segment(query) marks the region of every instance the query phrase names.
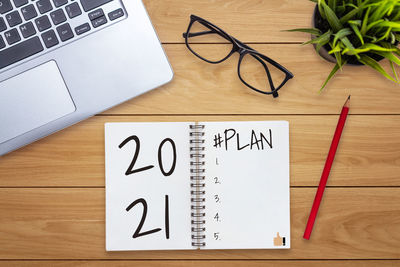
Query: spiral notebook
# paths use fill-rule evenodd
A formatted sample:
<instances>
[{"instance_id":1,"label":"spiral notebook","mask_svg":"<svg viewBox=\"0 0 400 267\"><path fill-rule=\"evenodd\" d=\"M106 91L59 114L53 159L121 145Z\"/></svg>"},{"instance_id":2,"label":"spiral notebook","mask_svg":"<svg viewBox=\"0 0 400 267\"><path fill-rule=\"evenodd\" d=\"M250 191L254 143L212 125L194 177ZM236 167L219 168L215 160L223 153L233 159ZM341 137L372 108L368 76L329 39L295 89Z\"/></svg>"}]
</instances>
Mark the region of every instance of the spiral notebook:
<instances>
[{"instance_id":1,"label":"spiral notebook","mask_svg":"<svg viewBox=\"0 0 400 267\"><path fill-rule=\"evenodd\" d=\"M106 195L106 251L137 250L229 249L280 249L290 248L289 156L289 127L287 121L257 121L253 122L201 122L143 123L105 123Z\"/></svg>"}]
</instances>

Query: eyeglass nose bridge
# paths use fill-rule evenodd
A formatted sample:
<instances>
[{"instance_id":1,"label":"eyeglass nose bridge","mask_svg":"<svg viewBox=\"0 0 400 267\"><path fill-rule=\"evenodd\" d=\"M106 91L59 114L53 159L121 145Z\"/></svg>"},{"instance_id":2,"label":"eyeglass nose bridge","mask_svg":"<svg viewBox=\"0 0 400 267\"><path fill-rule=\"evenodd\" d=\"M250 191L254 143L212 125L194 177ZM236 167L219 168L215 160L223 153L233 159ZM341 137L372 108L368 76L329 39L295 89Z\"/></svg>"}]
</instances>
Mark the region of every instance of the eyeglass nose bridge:
<instances>
[{"instance_id":1,"label":"eyeglass nose bridge","mask_svg":"<svg viewBox=\"0 0 400 267\"><path fill-rule=\"evenodd\" d=\"M234 38L233 37L234 50L238 52L241 55L245 54L245 53L254 50L252 49L245 44Z\"/></svg>"},{"instance_id":2,"label":"eyeglass nose bridge","mask_svg":"<svg viewBox=\"0 0 400 267\"><path fill-rule=\"evenodd\" d=\"M240 55L244 54L247 50L248 49L244 49L246 48L239 46L241 45L238 45L238 49L237 50Z\"/></svg>"}]
</instances>

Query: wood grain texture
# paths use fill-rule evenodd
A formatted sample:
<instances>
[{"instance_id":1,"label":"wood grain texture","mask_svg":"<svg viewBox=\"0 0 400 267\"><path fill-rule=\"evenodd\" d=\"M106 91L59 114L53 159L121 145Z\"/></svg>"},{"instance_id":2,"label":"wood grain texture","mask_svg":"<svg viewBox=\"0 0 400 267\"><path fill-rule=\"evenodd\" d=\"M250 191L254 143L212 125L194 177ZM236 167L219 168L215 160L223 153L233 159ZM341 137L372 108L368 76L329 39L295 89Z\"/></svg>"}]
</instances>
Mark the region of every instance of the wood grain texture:
<instances>
[{"instance_id":1,"label":"wood grain texture","mask_svg":"<svg viewBox=\"0 0 400 267\"><path fill-rule=\"evenodd\" d=\"M172 43L183 42L182 33L186 31L189 21L190 14L195 14L217 25L230 34L243 41L250 42L301 42L309 36L303 34L283 32L288 29L310 27L312 13L315 5L307 0L203 0L199 1L181 0L164 0L160 1L150 0L143 0L146 8L162 43L174 42Z\"/></svg>"},{"instance_id":2,"label":"wood grain texture","mask_svg":"<svg viewBox=\"0 0 400 267\"><path fill-rule=\"evenodd\" d=\"M0 266L12 267L19 266L23 267L27 266L32 267L45 267L49 266L53 267L89 267L93 266L100 267L107 267L111 266L116 267L123 267L127 266L134 267L185 267L237 267L241 266L254 267L279 267L283 266L288 267L324 267L328 266L333 267L373 267L377 266L388 267L394 267L399 266L400 262L396 260L355 260L325 261L271 261L265 260L245 261L241 260L233 261L211 261L207 260L195 261L147 261L129 261L125 260L117 261L86 261L8 261L0 262Z\"/></svg>"},{"instance_id":3,"label":"wood grain texture","mask_svg":"<svg viewBox=\"0 0 400 267\"><path fill-rule=\"evenodd\" d=\"M288 120L290 125L290 150L291 186L317 186L336 125L338 118L337 114L330 116L97 116L79 124L5 156L0 161L0 186L12 187L37 186L104 186L104 122L178 121L273 120ZM327 186L400 186L400 125L400 116L375 116L351 115L348 119Z\"/></svg>"},{"instance_id":4,"label":"wood grain texture","mask_svg":"<svg viewBox=\"0 0 400 267\"><path fill-rule=\"evenodd\" d=\"M142 266L193 267L280 266L307 267L328 266L341 267L400 266L400 142L400 105L400 87L367 68L346 66L343 72L333 79L321 95L318 90L333 66L319 58L311 47L300 47L298 43L308 40L308 34L283 32L285 29L309 27L314 4L307 0L203 0L199 1L181 0L143 0L174 70L176 76L172 82L75 126L0 158L0 202L0 266ZM327 188L310 242L301 238L316 188L291 188L291 214L292 250L150 251L105 253L104 212L104 123L112 121L213 121L236 120L288 120L290 124L291 186L317 186L338 116L340 109L348 94L352 94L351 115L347 123L327 186L344 186L344 188ZM294 73L295 77L281 91L278 99L254 93L242 84L237 77L237 54L222 64L214 65L203 62L191 54L183 43L182 33L186 30L190 14L196 14L216 24L243 42L250 43L253 48L277 61ZM212 53L217 53L222 44L202 44ZM375 186L379 188L357 188L361 186Z\"/></svg>"},{"instance_id":5,"label":"wood grain texture","mask_svg":"<svg viewBox=\"0 0 400 267\"><path fill-rule=\"evenodd\" d=\"M237 73L238 56L234 55L225 62L215 65L204 62L196 57L182 44L164 45L176 76L171 83L152 91L105 112L104 114L266 114L338 114L347 96L352 94L351 114L400 114L400 86L388 80L375 71L365 66L345 66L342 73L338 74L330 83L322 95L317 92L334 66L320 58L311 47L302 47L296 44L288 45L267 45L263 44L251 45L256 50L267 55L289 69L296 76L280 90L280 97L275 99L270 96L257 93L245 86L239 79ZM218 53L215 45L203 44L210 47L210 53Z\"/></svg>"},{"instance_id":6,"label":"wood grain texture","mask_svg":"<svg viewBox=\"0 0 400 267\"><path fill-rule=\"evenodd\" d=\"M203 259L322 259L400 259L400 188L330 188L326 190L311 241L303 240L302 236L309 211L315 192L315 188L295 188L291 190L291 234L292 248L288 250L243 250L165 251L105 252L104 198L105 193L103 188L71 189L60 188L40 189L2 189L0 191L0 221L0 259Z\"/></svg>"}]
</instances>

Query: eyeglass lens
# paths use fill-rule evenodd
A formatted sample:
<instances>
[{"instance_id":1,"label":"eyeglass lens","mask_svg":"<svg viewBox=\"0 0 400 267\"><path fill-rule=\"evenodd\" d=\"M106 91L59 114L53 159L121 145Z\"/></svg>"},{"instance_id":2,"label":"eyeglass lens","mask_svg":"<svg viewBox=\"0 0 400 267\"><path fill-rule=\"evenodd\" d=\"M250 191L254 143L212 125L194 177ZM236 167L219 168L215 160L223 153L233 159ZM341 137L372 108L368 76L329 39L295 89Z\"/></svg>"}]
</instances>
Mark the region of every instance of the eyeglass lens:
<instances>
[{"instance_id":1,"label":"eyeglass lens","mask_svg":"<svg viewBox=\"0 0 400 267\"><path fill-rule=\"evenodd\" d=\"M213 62L217 62L227 57L232 50L233 46L231 42L227 40L221 35L211 26L208 27L198 21L196 21L191 25L187 39L189 47L198 55L203 58L209 61ZM201 45L201 43L207 43L207 45Z\"/></svg>"},{"instance_id":2,"label":"eyeglass lens","mask_svg":"<svg viewBox=\"0 0 400 267\"><path fill-rule=\"evenodd\" d=\"M242 79L249 85L261 91L266 92L270 92L271 88L270 84L272 83L274 87L272 88L276 88L285 80L286 74L257 55L248 53L244 55L244 56L239 67L239 74ZM269 74L266 69L266 67L269 71Z\"/></svg>"}]
</instances>

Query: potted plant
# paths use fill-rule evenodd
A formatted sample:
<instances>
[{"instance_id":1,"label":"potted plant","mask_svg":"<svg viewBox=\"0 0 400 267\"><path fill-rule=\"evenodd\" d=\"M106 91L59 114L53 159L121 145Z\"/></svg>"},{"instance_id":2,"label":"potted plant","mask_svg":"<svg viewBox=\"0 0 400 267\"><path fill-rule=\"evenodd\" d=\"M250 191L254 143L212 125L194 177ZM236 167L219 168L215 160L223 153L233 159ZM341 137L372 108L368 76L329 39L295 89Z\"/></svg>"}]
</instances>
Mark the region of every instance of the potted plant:
<instances>
[{"instance_id":1,"label":"potted plant","mask_svg":"<svg viewBox=\"0 0 400 267\"><path fill-rule=\"evenodd\" d=\"M367 65L381 73L385 77L394 82L399 82L394 65L400 65L400 59L396 56L400 56L400 49L396 46L400 40L400 0L310 0L317 3L314 13L313 20L313 28L301 29L288 30L313 34L310 40L302 44L313 44L316 50L321 56L329 61L336 63L334 67L321 87L321 91L342 66L346 64L361 65ZM385 58L389 60L393 74L393 76L389 75L378 62Z\"/></svg>"}]
</instances>

